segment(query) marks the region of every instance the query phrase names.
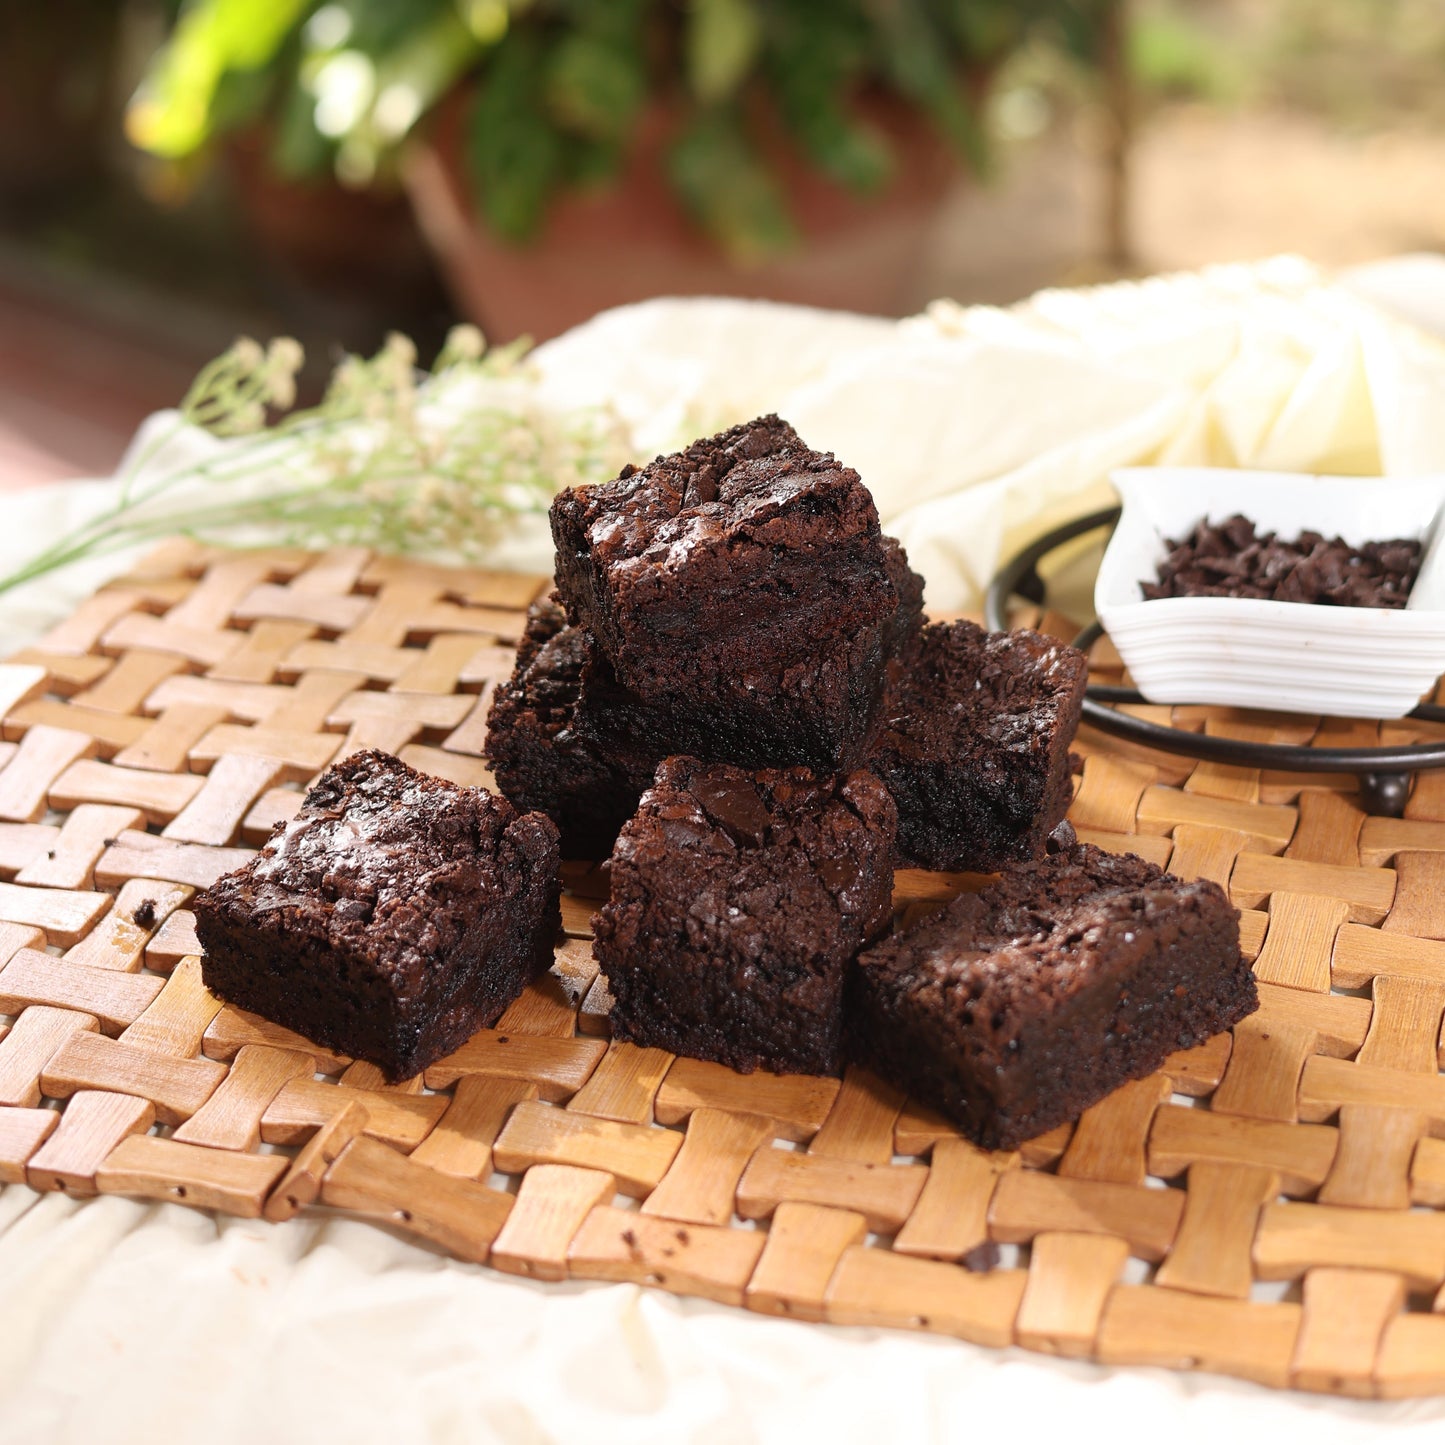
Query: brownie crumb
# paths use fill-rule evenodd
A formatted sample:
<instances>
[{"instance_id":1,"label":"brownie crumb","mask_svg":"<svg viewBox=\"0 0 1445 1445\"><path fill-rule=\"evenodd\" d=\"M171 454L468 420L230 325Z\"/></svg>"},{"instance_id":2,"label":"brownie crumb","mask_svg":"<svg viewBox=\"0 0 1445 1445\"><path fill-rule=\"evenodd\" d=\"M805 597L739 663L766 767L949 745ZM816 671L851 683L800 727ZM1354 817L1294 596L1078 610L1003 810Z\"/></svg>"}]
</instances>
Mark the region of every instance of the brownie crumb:
<instances>
[{"instance_id":1,"label":"brownie crumb","mask_svg":"<svg viewBox=\"0 0 1445 1445\"><path fill-rule=\"evenodd\" d=\"M1420 568L1422 548L1418 540L1400 538L1352 546L1338 536L1328 539L1316 531L1302 531L1294 541L1281 540L1275 532L1258 533L1254 523L1238 513L1221 523L1200 522L1186 538L1168 542L1169 553L1158 569L1158 581L1140 584L1146 601L1177 597L1239 597L1324 605L1403 609Z\"/></svg>"},{"instance_id":2,"label":"brownie crumb","mask_svg":"<svg viewBox=\"0 0 1445 1445\"><path fill-rule=\"evenodd\" d=\"M856 766L878 716L890 649L899 633L900 581L912 586L901 555L890 562L872 497L854 469L807 447L790 425L771 414L704 439L614 481L562 490L551 504L557 588L571 626L582 629L598 655L589 673L595 695L605 669L609 685L649 717L645 733L669 755L687 754L751 767L803 765L830 772Z\"/></svg>"},{"instance_id":3,"label":"brownie crumb","mask_svg":"<svg viewBox=\"0 0 1445 1445\"><path fill-rule=\"evenodd\" d=\"M142 900L133 913L133 920L137 926L148 929L154 926L157 917L155 899L147 898Z\"/></svg>"},{"instance_id":4,"label":"brownie crumb","mask_svg":"<svg viewBox=\"0 0 1445 1445\"><path fill-rule=\"evenodd\" d=\"M997 1244L992 1241L985 1241L966 1252L961 1261L963 1267L971 1272L986 1273L997 1267L1000 1259L1000 1252Z\"/></svg>"}]
</instances>

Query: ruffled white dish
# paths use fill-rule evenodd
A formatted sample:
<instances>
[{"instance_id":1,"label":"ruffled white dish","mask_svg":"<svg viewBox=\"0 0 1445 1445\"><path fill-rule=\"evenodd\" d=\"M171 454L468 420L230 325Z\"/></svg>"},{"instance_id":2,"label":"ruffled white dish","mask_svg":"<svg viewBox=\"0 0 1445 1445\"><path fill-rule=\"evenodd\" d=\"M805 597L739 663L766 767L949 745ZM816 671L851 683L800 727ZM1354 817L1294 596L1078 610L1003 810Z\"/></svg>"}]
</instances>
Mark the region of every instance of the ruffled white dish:
<instances>
[{"instance_id":1,"label":"ruffled white dish","mask_svg":"<svg viewBox=\"0 0 1445 1445\"><path fill-rule=\"evenodd\" d=\"M1108 545L1095 586L1095 608L1139 689L1151 702L1212 704L1354 717L1395 718L1412 710L1445 670L1445 548L1441 542L1445 475L1415 478L1331 477L1218 469L1161 467L1119 470L1110 476L1123 501L1122 519ZM1200 520L1222 521L1236 512L1288 539L1310 529L1354 543L1403 537L1421 539L1424 549L1421 571L1404 610L1314 605L1241 598L1177 598L1143 601L1139 584L1155 579L1169 539L1184 537Z\"/></svg>"}]
</instances>

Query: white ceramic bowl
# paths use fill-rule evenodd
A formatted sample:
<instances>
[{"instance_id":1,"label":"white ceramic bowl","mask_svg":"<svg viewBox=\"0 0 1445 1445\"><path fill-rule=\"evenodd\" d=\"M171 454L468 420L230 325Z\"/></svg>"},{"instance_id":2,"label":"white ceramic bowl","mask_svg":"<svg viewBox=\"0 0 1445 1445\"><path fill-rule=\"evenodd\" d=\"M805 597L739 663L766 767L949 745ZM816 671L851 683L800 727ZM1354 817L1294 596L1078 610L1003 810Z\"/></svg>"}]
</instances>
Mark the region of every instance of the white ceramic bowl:
<instances>
[{"instance_id":1,"label":"white ceramic bowl","mask_svg":"<svg viewBox=\"0 0 1445 1445\"><path fill-rule=\"evenodd\" d=\"M1212 704L1353 717L1395 718L1412 710L1445 670L1445 548L1441 541L1445 476L1402 479L1325 477L1218 469L1162 467L1120 470L1111 479L1123 502L1122 518L1106 550L1095 587L1095 609L1140 690L1151 702ZM1353 543L1400 538L1420 538L1424 549L1420 574L1404 610L1315 605L1242 598L1141 598L1140 583L1155 580L1168 541L1186 536L1201 519L1219 523L1237 512L1288 540L1309 529Z\"/></svg>"}]
</instances>

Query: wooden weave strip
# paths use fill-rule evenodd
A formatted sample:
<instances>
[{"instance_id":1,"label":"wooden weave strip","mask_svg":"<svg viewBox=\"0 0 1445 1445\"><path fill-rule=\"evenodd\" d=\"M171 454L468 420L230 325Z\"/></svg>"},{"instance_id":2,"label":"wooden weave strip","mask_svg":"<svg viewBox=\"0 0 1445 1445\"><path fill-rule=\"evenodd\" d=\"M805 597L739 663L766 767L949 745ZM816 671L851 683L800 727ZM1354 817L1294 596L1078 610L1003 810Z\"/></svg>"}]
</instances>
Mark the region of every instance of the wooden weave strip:
<instances>
[{"instance_id":1,"label":"wooden weave strip","mask_svg":"<svg viewBox=\"0 0 1445 1445\"><path fill-rule=\"evenodd\" d=\"M249 856L322 767L356 747L384 745L419 767L474 785L491 781L481 755L490 690L509 673L525 607L544 579L373 558L362 549L220 553L172 541L0 671L0 1181L77 1194L117 1193L279 1221L306 1209L345 1209L469 1260L537 1279L624 1279L800 1320L890 1326L1113 1363L1218 1371L1270 1385L1372 1398L1445 1392L1445 889L1445 784L1424 778L1402 820L1365 818L1348 779L1189 764L1084 729L1074 819L1083 838L1219 882L1243 911L1243 943L1262 980L1260 1013L1013 1154L980 1152L936 1116L858 1069L842 1080L752 1075L607 1040L608 997L587 943L597 870L569 867L557 964L497 1024L403 1085L210 997L200 981L190 895ZM1185 708L1145 710L1160 721L1225 735L1335 746L1355 733L1331 721ZM977 881L907 871L897 877L896 908L912 916ZM1105 639L1091 659L1097 675L1116 682L1120 663ZM1369 734L1405 742L1402 723Z\"/></svg>"}]
</instances>

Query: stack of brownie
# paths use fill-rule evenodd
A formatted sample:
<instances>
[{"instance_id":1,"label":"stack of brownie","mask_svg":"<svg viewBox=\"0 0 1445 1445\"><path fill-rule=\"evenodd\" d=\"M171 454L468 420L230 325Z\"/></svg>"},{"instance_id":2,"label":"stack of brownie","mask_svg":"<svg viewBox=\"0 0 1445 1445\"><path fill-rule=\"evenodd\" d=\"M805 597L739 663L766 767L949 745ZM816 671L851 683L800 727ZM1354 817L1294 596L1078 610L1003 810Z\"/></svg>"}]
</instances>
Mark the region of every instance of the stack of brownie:
<instances>
[{"instance_id":1,"label":"stack of brownie","mask_svg":"<svg viewBox=\"0 0 1445 1445\"><path fill-rule=\"evenodd\" d=\"M921 583L896 541L883 535L868 491L854 471L807 448L785 422L767 416L592 488L561 493L553 507L557 594L534 609L515 675L494 703L487 750L501 787L517 805L545 810L560 825L565 853L610 857L610 898L595 919L595 952L613 992L613 1037L750 1069L836 1073L851 1054L941 1106L977 1139L999 1143L1046 1127L1253 1007L1253 979L1239 957L1235 912L1213 884L1181 884L1136 859L1124 866L1058 832L1073 793L1069 748L1079 717L1087 665L1078 651L1031 632L991 634L966 621L923 625ZM894 862L1006 875L935 922L931 934L888 939ZM1002 967L1011 984L978 985Z\"/></svg>"},{"instance_id":2,"label":"stack of brownie","mask_svg":"<svg viewBox=\"0 0 1445 1445\"><path fill-rule=\"evenodd\" d=\"M988 634L968 621L923 626L922 583L897 541L882 534L872 497L855 471L807 447L786 423L770 415L700 442L607 484L562 492L553 505L557 595L534 605L511 682L498 689L489 722L487 755L502 790L517 806L546 812L559 825L565 857L604 857L664 758L681 755L750 768L804 766L826 774L867 766L881 777L898 805L898 859L929 868L982 871L1036 855L1072 800L1068 747L1078 720L1087 666L1079 652L1033 633Z\"/></svg>"},{"instance_id":3,"label":"stack of brownie","mask_svg":"<svg viewBox=\"0 0 1445 1445\"><path fill-rule=\"evenodd\" d=\"M385 754L359 754L328 771L258 858L196 900L207 984L224 997L404 1077L492 1021L547 962L558 923L558 857L610 858L610 898L594 920L595 953L613 993L613 1037L750 1069L835 1074L854 1057L948 1114L977 1143L1011 1148L1255 1007L1254 979L1238 950L1238 915L1214 883L1185 883L1136 858L1113 858L1075 840L1063 818L1072 796L1069 745L1078 721L1087 667L1077 651L1030 632L990 634L967 622L923 625L922 588L856 472L806 447L785 422L766 416L597 486L561 492L553 506L557 594L532 608L513 676L493 702L486 752L506 799L425 778ZM906 932L891 936L894 862L1002 875Z\"/></svg>"}]
</instances>

